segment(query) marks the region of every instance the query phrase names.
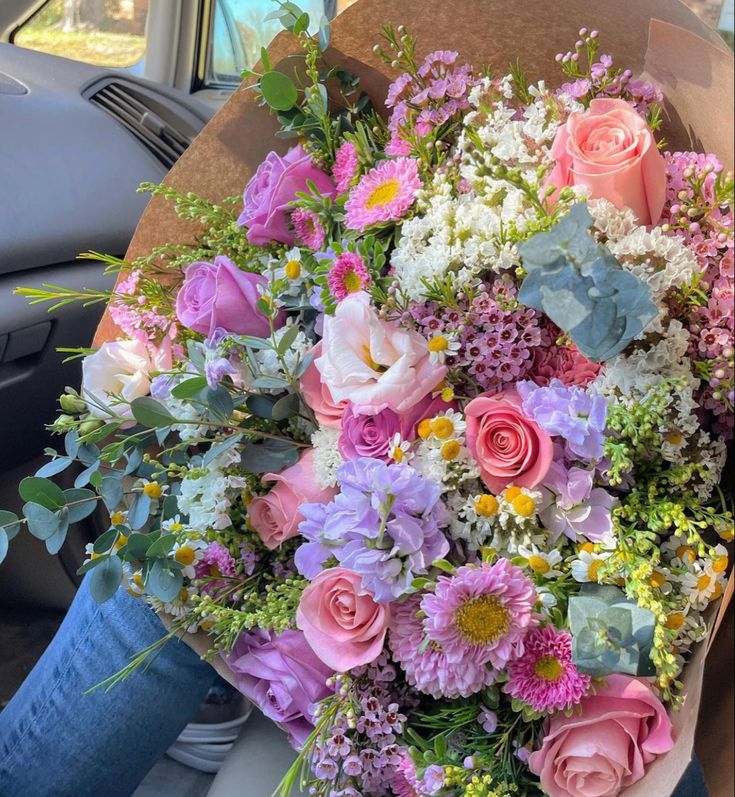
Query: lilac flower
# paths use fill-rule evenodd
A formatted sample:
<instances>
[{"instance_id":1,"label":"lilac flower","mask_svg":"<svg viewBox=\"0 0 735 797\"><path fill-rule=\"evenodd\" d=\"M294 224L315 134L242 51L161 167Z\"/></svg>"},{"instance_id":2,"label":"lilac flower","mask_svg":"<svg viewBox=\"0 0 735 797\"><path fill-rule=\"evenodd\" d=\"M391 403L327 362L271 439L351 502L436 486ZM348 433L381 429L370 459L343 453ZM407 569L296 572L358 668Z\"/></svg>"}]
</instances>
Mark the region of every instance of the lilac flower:
<instances>
[{"instance_id":1,"label":"lilac flower","mask_svg":"<svg viewBox=\"0 0 735 797\"><path fill-rule=\"evenodd\" d=\"M603 446L607 406L606 400L590 389L585 389L574 386L567 387L559 379L552 379L548 386L540 387L531 382L519 382L517 389L523 400L523 410L530 416L549 434L560 436L566 441L569 452L579 458L590 461L600 459L603 455Z\"/></svg>"},{"instance_id":2,"label":"lilac flower","mask_svg":"<svg viewBox=\"0 0 735 797\"><path fill-rule=\"evenodd\" d=\"M573 467L568 470L559 462L553 462L541 486L542 500L538 507L539 516L543 524L552 534L555 541L562 533L575 542L579 536L594 541L599 541L607 534L612 532L611 510L613 498L605 489L593 486L593 471Z\"/></svg>"},{"instance_id":3,"label":"lilac flower","mask_svg":"<svg viewBox=\"0 0 735 797\"><path fill-rule=\"evenodd\" d=\"M440 766L435 764L428 766L419 782L423 791L430 795L436 794L444 785L445 778L444 769Z\"/></svg>"},{"instance_id":4,"label":"lilac flower","mask_svg":"<svg viewBox=\"0 0 735 797\"><path fill-rule=\"evenodd\" d=\"M299 527L300 532L308 541L297 550L295 559L298 570L308 578L316 577L326 559L333 555L343 566L361 574L363 586L372 592L377 602L388 602L407 592L416 574L425 573L434 561L447 553L449 545L439 528L447 522L447 512L440 498L439 486L421 476L410 466L403 464L388 465L378 459L362 457L343 464L336 473L342 490L330 504L304 504L299 509L306 518Z\"/></svg>"}]
</instances>

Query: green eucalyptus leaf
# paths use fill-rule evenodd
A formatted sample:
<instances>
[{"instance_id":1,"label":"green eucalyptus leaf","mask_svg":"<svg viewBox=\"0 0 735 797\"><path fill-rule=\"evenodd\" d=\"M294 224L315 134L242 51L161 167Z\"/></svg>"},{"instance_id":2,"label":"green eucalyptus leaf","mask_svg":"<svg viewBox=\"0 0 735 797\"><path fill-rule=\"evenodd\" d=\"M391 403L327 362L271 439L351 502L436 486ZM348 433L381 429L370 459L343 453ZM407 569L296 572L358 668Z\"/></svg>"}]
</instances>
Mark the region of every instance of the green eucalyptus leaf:
<instances>
[{"instance_id":1,"label":"green eucalyptus leaf","mask_svg":"<svg viewBox=\"0 0 735 797\"><path fill-rule=\"evenodd\" d=\"M96 508L98 502L96 494L91 490L84 488L72 488L64 491L65 501L68 504L75 503L75 506L69 506L69 519L70 523L77 523L92 514Z\"/></svg>"},{"instance_id":2,"label":"green eucalyptus leaf","mask_svg":"<svg viewBox=\"0 0 735 797\"><path fill-rule=\"evenodd\" d=\"M206 467L218 457L238 444L242 438L243 434L239 433L231 436L224 440L211 446L208 451L204 454L203 461L203 466Z\"/></svg>"},{"instance_id":3,"label":"green eucalyptus leaf","mask_svg":"<svg viewBox=\"0 0 735 797\"><path fill-rule=\"evenodd\" d=\"M130 559L139 560L145 559L147 551L151 544L152 539L152 535L148 535L135 532L129 535L126 547L126 553Z\"/></svg>"},{"instance_id":4,"label":"green eucalyptus leaf","mask_svg":"<svg viewBox=\"0 0 735 797\"><path fill-rule=\"evenodd\" d=\"M39 503L29 502L23 505L23 512L27 522L28 529L32 535L41 540L47 540L55 534L60 526L60 520L57 514Z\"/></svg>"},{"instance_id":5,"label":"green eucalyptus leaf","mask_svg":"<svg viewBox=\"0 0 735 797\"><path fill-rule=\"evenodd\" d=\"M274 440L267 440L263 443L249 444L244 450L241 462L243 468L253 473L277 472L295 463L298 459L299 453L297 447L286 441Z\"/></svg>"},{"instance_id":6,"label":"green eucalyptus leaf","mask_svg":"<svg viewBox=\"0 0 735 797\"><path fill-rule=\"evenodd\" d=\"M138 530L144 526L148 520L151 507L151 498L142 492L135 494L130 504L127 517L128 524L132 530Z\"/></svg>"},{"instance_id":7,"label":"green eucalyptus leaf","mask_svg":"<svg viewBox=\"0 0 735 797\"><path fill-rule=\"evenodd\" d=\"M101 464L100 460L97 460L77 475L74 482L74 486L77 488L83 487L89 483L93 474L98 470Z\"/></svg>"},{"instance_id":8,"label":"green eucalyptus leaf","mask_svg":"<svg viewBox=\"0 0 735 797\"><path fill-rule=\"evenodd\" d=\"M18 490L21 497L24 501L39 504L48 509L57 509L65 504L65 499L63 490L54 483L48 479L36 477L26 477L20 483Z\"/></svg>"},{"instance_id":9,"label":"green eucalyptus leaf","mask_svg":"<svg viewBox=\"0 0 735 797\"><path fill-rule=\"evenodd\" d=\"M288 387L289 384L287 380L279 377L265 376L261 376L254 379L253 386L258 389L271 390L282 390Z\"/></svg>"},{"instance_id":10,"label":"green eucalyptus leaf","mask_svg":"<svg viewBox=\"0 0 735 797\"><path fill-rule=\"evenodd\" d=\"M282 72L274 71L268 71L262 77L260 81L260 90L265 100L269 106L275 110L284 111L291 109L296 103L298 96L297 88L293 80Z\"/></svg>"},{"instance_id":11,"label":"green eucalyptus leaf","mask_svg":"<svg viewBox=\"0 0 735 797\"><path fill-rule=\"evenodd\" d=\"M234 404L231 396L228 390L221 385L214 389L208 388L204 393L202 400L215 420L223 423L229 420L234 410Z\"/></svg>"},{"instance_id":12,"label":"green eucalyptus leaf","mask_svg":"<svg viewBox=\"0 0 735 797\"><path fill-rule=\"evenodd\" d=\"M102 479L100 490L103 501L109 511L114 511L118 505L122 502L124 494L123 485L119 477L109 475L105 475Z\"/></svg>"},{"instance_id":13,"label":"green eucalyptus leaf","mask_svg":"<svg viewBox=\"0 0 735 797\"><path fill-rule=\"evenodd\" d=\"M57 530L50 537L45 540L46 549L50 555L56 555L62 547L67 535L70 521L69 510L67 507L62 507L57 513L59 524Z\"/></svg>"},{"instance_id":14,"label":"green eucalyptus leaf","mask_svg":"<svg viewBox=\"0 0 735 797\"><path fill-rule=\"evenodd\" d=\"M104 559L104 560L92 570L92 574L89 580L89 588L92 596L96 603L101 604L113 597L120 585L123 572L122 560L116 555L112 555Z\"/></svg>"},{"instance_id":15,"label":"green eucalyptus leaf","mask_svg":"<svg viewBox=\"0 0 735 797\"><path fill-rule=\"evenodd\" d=\"M272 413L272 419L275 421L281 421L292 417L299 413L300 401L299 395L294 393L283 397L276 402L273 406Z\"/></svg>"},{"instance_id":16,"label":"green eucalyptus leaf","mask_svg":"<svg viewBox=\"0 0 735 797\"><path fill-rule=\"evenodd\" d=\"M184 381L175 386L171 391L171 395L175 398L180 400L192 398L208 386L206 377L202 376L195 376Z\"/></svg>"},{"instance_id":17,"label":"green eucalyptus leaf","mask_svg":"<svg viewBox=\"0 0 735 797\"><path fill-rule=\"evenodd\" d=\"M71 465L72 461L73 460L68 457L59 456L42 466L35 474L36 477L40 477L42 478L56 475L62 472Z\"/></svg>"},{"instance_id":18,"label":"green eucalyptus leaf","mask_svg":"<svg viewBox=\"0 0 735 797\"><path fill-rule=\"evenodd\" d=\"M269 55L267 49L262 46L260 52L262 65L265 72L271 71L271 64Z\"/></svg>"},{"instance_id":19,"label":"green eucalyptus leaf","mask_svg":"<svg viewBox=\"0 0 735 797\"><path fill-rule=\"evenodd\" d=\"M150 544L146 552L146 559L157 558L165 558L172 549L178 537L174 534L167 534L159 537Z\"/></svg>"},{"instance_id":20,"label":"green eucalyptus leaf","mask_svg":"<svg viewBox=\"0 0 735 797\"><path fill-rule=\"evenodd\" d=\"M7 534L4 528L0 528L0 564L4 560L7 554L9 546L9 539Z\"/></svg>"},{"instance_id":21,"label":"green eucalyptus leaf","mask_svg":"<svg viewBox=\"0 0 735 797\"><path fill-rule=\"evenodd\" d=\"M293 34L298 35L308 29L310 22L309 14L305 12L300 14L293 26Z\"/></svg>"},{"instance_id":22,"label":"green eucalyptus leaf","mask_svg":"<svg viewBox=\"0 0 735 797\"><path fill-rule=\"evenodd\" d=\"M286 329L279 341L277 347L277 351L280 356L284 356L291 347L297 338L300 330L298 326L294 324Z\"/></svg>"},{"instance_id":23,"label":"green eucalyptus leaf","mask_svg":"<svg viewBox=\"0 0 735 797\"><path fill-rule=\"evenodd\" d=\"M172 569L166 566L165 560L157 559L150 568L146 582L146 588L154 595L164 602L168 602L174 599L178 594L183 583L183 574L180 570Z\"/></svg>"},{"instance_id":24,"label":"green eucalyptus leaf","mask_svg":"<svg viewBox=\"0 0 735 797\"><path fill-rule=\"evenodd\" d=\"M103 563L107 559L109 558L110 554L102 554L104 555L97 556L88 560L81 565L76 572L77 575L83 575Z\"/></svg>"},{"instance_id":25,"label":"green eucalyptus leaf","mask_svg":"<svg viewBox=\"0 0 735 797\"><path fill-rule=\"evenodd\" d=\"M146 428L158 428L170 426L175 422L174 418L166 408L159 402L148 396L145 396L134 399L130 404L133 415L136 421Z\"/></svg>"},{"instance_id":26,"label":"green eucalyptus leaf","mask_svg":"<svg viewBox=\"0 0 735 797\"><path fill-rule=\"evenodd\" d=\"M246 406L249 412L257 416L271 421L274 404L277 402L277 398L258 394L251 394L246 401Z\"/></svg>"},{"instance_id":27,"label":"green eucalyptus leaf","mask_svg":"<svg viewBox=\"0 0 735 797\"><path fill-rule=\"evenodd\" d=\"M20 531L20 524L18 516L14 513L6 510L0 510L0 525L7 536L8 540L12 540Z\"/></svg>"}]
</instances>

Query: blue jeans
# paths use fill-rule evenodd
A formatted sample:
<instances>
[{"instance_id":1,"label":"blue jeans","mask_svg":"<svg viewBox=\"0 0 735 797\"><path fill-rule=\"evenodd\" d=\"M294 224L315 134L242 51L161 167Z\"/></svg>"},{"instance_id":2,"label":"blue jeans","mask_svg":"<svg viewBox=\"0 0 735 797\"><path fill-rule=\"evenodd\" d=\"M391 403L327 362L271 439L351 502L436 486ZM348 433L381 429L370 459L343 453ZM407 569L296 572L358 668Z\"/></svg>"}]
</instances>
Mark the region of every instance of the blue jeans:
<instances>
[{"instance_id":1,"label":"blue jeans","mask_svg":"<svg viewBox=\"0 0 735 797\"><path fill-rule=\"evenodd\" d=\"M161 638L166 632L160 620L148 605L121 590L110 601L97 606L84 582L53 641L6 708L0 711L0 797L129 797L153 765L172 743L202 703L215 678L214 669L177 638L169 641L147 671L139 671L106 693L102 688L84 696L83 692L124 667L132 656Z\"/></svg>"}]
</instances>

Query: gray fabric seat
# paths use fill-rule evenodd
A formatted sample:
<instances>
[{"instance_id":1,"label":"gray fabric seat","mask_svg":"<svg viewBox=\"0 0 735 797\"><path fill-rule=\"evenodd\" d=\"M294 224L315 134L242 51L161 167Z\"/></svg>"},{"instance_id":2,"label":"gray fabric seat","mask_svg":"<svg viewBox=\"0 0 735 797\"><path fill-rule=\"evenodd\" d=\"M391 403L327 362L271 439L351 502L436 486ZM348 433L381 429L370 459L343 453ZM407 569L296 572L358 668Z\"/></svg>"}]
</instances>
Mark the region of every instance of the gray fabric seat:
<instances>
[{"instance_id":1,"label":"gray fabric seat","mask_svg":"<svg viewBox=\"0 0 735 797\"><path fill-rule=\"evenodd\" d=\"M289 744L285 733L255 708L251 717L244 725L237 740L216 776L208 793L208 797L271 797L283 776L296 758L296 754ZM303 797L303 792L294 789L291 797Z\"/></svg>"}]
</instances>

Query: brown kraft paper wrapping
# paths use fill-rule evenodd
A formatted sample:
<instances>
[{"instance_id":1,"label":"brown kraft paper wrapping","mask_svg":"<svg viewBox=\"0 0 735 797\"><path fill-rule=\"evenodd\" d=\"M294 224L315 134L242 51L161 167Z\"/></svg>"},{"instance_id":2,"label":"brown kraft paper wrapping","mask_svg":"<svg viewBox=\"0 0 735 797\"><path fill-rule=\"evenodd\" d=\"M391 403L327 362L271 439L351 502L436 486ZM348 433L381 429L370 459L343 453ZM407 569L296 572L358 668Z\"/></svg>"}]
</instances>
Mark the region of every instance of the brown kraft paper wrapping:
<instances>
[{"instance_id":1,"label":"brown kraft paper wrapping","mask_svg":"<svg viewBox=\"0 0 735 797\"><path fill-rule=\"evenodd\" d=\"M567 50L576 39L581 25L601 31L602 51L613 55L615 62L660 84L667 98L663 131L670 150L696 149L715 152L728 168L733 168L733 57L721 40L678 0L566 0L550 4L547 0L527 0L521 5L497 0L358 0L332 23L332 42L325 58L359 74L362 86L380 109L388 85L396 74L371 51L383 24L403 24L418 38L421 54L437 48L459 50L462 59L477 66L490 63L498 73L519 58L530 80L557 83L560 74L553 55ZM279 125L267 108L258 106L256 95L243 85L234 93L167 175L165 183L182 192L191 191L213 202L242 192L245 184L271 149L283 152L294 142L274 137ZM671 752L652 763L643 779L623 792L624 797L665 797L671 794L691 758L701 696L705 660L714 636L696 649L684 674L686 700L682 709L672 715L676 743ZM198 225L177 218L171 203L155 197L147 206L125 257L129 261L162 244L193 241ZM299 51L293 36L284 32L268 48L273 67L290 74L297 62L290 57ZM707 772L712 797L724 797L733 793L731 772ZM95 335L95 345L118 337L119 331L106 313ZM201 634L186 635L184 640L202 655L208 650L207 636ZM732 578L712 623L719 627L732 595ZM730 723L711 744L733 743L731 717ZM218 672L231 683L234 678L222 661L213 662ZM731 651L714 647L711 658L731 655Z\"/></svg>"}]
</instances>

